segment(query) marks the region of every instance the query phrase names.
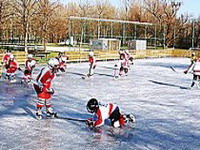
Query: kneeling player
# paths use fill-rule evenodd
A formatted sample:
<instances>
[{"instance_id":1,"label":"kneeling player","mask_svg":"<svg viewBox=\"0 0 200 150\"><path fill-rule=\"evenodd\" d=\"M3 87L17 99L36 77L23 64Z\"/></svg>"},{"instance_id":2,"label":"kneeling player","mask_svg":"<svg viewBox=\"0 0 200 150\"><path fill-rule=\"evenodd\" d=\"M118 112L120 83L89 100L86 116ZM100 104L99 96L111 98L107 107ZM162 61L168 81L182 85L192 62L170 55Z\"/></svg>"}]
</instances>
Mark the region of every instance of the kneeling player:
<instances>
[{"instance_id":1,"label":"kneeling player","mask_svg":"<svg viewBox=\"0 0 200 150\"><path fill-rule=\"evenodd\" d=\"M121 127L122 127L128 122L135 122L135 118L132 114L124 115L121 114L120 111L119 107L117 105L110 103L106 105L102 105L94 98L93 98L89 100L86 107L87 107L88 112L92 113L94 114L93 118L89 118L86 122L87 125L91 127L98 127L103 125L106 119L109 119L111 121L111 125L116 128Z\"/></svg>"}]
</instances>

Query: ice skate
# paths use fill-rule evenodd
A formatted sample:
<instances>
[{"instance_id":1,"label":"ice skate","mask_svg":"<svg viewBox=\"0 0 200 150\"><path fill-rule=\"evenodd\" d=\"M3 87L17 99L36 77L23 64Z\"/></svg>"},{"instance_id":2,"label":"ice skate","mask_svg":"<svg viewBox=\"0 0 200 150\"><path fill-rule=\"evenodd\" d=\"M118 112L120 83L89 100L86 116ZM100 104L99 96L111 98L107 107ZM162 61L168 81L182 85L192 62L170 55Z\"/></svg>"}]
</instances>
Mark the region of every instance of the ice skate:
<instances>
[{"instance_id":1,"label":"ice skate","mask_svg":"<svg viewBox=\"0 0 200 150\"><path fill-rule=\"evenodd\" d=\"M125 115L124 119L125 117L125 122L128 122L135 123L136 119L135 121L135 116L132 114L129 114Z\"/></svg>"},{"instance_id":2,"label":"ice skate","mask_svg":"<svg viewBox=\"0 0 200 150\"><path fill-rule=\"evenodd\" d=\"M15 83L16 81L16 79L12 79L11 81L10 79L10 83Z\"/></svg>"},{"instance_id":3,"label":"ice skate","mask_svg":"<svg viewBox=\"0 0 200 150\"><path fill-rule=\"evenodd\" d=\"M84 76L83 75L82 79L90 79L91 78L92 80L93 76L93 75L88 74Z\"/></svg>"},{"instance_id":4,"label":"ice skate","mask_svg":"<svg viewBox=\"0 0 200 150\"><path fill-rule=\"evenodd\" d=\"M52 111L54 110L50 107L51 108L47 108L47 116L53 118L57 118L57 113Z\"/></svg>"},{"instance_id":5,"label":"ice skate","mask_svg":"<svg viewBox=\"0 0 200 150\"><path fill-rule=\"evenodd\" d=\"M36 112L36 118L37 120L41 120L42 118L42 113L41 108L38 108Z\"/></svg>"},{"instance_id":6,"label":"ice skate","mask_svg":"<svg viewBox=\"0 0 200 150\"><path fill-rule=\"evenodd\" d=\"M41 116L37 111L36 115L36 119L39 120L43 119L42 118L42 114Z\"/></svg>"}]
</instances>

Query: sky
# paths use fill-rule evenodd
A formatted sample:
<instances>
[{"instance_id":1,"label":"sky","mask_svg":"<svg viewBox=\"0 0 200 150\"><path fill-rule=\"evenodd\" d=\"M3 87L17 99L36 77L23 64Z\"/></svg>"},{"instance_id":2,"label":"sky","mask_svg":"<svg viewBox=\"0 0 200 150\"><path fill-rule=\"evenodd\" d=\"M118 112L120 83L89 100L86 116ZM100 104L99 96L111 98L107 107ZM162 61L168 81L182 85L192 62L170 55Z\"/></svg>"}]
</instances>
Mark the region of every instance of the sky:
<instances>
[{"instance_id":1,"label":"sky","mask_svg":"<svg viewBox=\"0 0 200 150\"><path fill-rule=\"evenodd\" d=\"M182 4L181 8L179 12L179 14L188 14L192 16L193 19L194 17L194 19L199 17L200 15L200 0L178 0L183 3ZM118 7L119 7L121 3L120 4L120 0L110 0L112 4ZM60 0L60 2L66 4L71 1L78 1L76 0ZM83 3L84 0L82 0Z\"/></svg>"},{"instance_id":2,"label":"sky","mask_svg":"<svg viewBox=\"0 0 200 150\"><path fill-rule=\"evenodd\" d=\"M200 15L200 0L182 0L183 3L179 13L180 15L180 13L185 14L183 13L188 13L188 14L193 16L193 18L198 18Z\"/></svg>"}]
</instances>

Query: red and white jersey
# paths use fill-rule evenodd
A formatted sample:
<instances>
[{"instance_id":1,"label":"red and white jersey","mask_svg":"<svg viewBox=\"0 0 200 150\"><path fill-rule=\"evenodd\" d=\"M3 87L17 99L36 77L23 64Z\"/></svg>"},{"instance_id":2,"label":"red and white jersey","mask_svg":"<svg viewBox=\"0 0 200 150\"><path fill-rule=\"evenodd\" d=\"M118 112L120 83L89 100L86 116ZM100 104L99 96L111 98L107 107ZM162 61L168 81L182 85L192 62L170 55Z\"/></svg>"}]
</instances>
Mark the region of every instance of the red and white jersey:
<instances>
[{"instance_id":1,"label":"red and white jersey","mask_svg":"<svg viewBox=\"0 0 200 150\"><path fill-rule=\"evenodd\" d=\"M89 62L91 66L95 66L96 64L96 59L93 55L92 57L89 57Z\"/></svg>"},{"instance_id":2,"label":"red and white jersey","mask_svg":"<svg viewBox=\"0 0 200 150\"><path fill-rule=\"evenodd\" d=\"M16 72L18 68L18 64L17 61L13 60L9 60L7 64L7 73L15 73Z\"/></svg>"},{"instance_id":3,"label":"red and white jersey","mask_svg":"<svg viewBox=\"0 0 200 150\"><path fill-rule=\"evenodd\" d=\"M66 63L63 62L59 62L58 68L61 69L66 69L67 66Z\"/></svg>"},{"instance_id":4,"label":"red and white jersey","mask_svg":"<svg viewBox=\"0 0 200 150\"><path fill-rule=\"evenodd\" d=\"M126 52L125 53L125 59L129 60L129 59L132 57L130 53Z\"/></svg>"},{"instance_id":5,"label":"red and white jersey","mask_svg":"<svg viewBox=\"0 0 200 150\"><path fill-rule=\"evenodd\" d=\"M194 64L193 69L193 73L196 75L200 76L200 58L198 58L196 62Z\"/></svg>"},{"instance_id":6,"label":"red and white jersey","mask_svg":"<svg viewBox=\"0 0 200 150\"><path fill-rule=\"evenodd\" d=\"M39 85L42 85L42 91L44 92L48 91L46 90L51 87L51 83L54 77L55 77L55 73L51 73L53 72L47 67L46 67L42 69L40 73L37 77L36 81L37 81Z\"/></svg>"},{"instance_id":7,"label":"red and white jersey","mask_svg":"<svg viewBox=\"0 0 200 150\"><path fill-rule=\"evenodd\" d=\"M7 53L3 56L2 61L2 62L7 63L9 61L11 53Z\"/></svg>"},{"instance_id":8,"label":"red and white jersey","mask_svg":"<svg viewBox=\"0 0 200 150\"><path fill-rule=\"evenodd\" d=\"M103 125L106 119L108 119L114 110L116 109L117 105L109 103L105 105L99 105L99 108L92 119L95 121L94 126L97 127Z\"/></svg>"},{"instance_id":9,"label":"red and white jersey","mask_svg":"<svg viewBox=\"0 0 200 150\"><path fill-rule=\"evenodd\" d=\"M35 66L36 65L36 61L33 59L30 60L28 59L25 64L25 70L32 71L32 70Z\"/></svg>"},{"instance_id":10,"label":"red and white jersey","mask_svg":"<svg viewBox=\"0 0 200 150\"><path fill-rule=\"evenodd\" d=\"M124 67L122 68L127 68L128 66L128 61L125 59L121 60L120 59L117 65L118 66L120 67L118 68Z\"/></svg>"},{"instance_id":11,"label":"red and white jersey","mask_svg":"<svg viewBox=\"0 0 200 150\"><path fill-rule=\"evenodd\" d=\"M89 57L89 61L92 65L92 63L96 63L96 60L94 56L93 57Z\"/></svg>"}]
</instances>

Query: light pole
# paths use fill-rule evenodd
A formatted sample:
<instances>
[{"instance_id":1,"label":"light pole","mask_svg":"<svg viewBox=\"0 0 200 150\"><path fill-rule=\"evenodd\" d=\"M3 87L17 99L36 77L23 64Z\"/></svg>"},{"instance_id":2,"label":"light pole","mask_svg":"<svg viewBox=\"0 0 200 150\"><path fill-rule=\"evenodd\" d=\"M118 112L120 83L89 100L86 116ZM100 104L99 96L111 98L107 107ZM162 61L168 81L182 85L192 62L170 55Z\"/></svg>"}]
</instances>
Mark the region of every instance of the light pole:
<instances>
[{"instance_id":1,"label":"light pole","mask_svg":"<svg viewBox=\"0 0 200 150\"><path fill-rule=\"evenodd\" d=\"M174 0L171 2L172 10L172 15L174 18L174 22L173 35L173 48L175 48L176 32L175 30L176 28L176 14L179 9L181 5L181 2L176 2L176 0Z\"/></svg>"},{"instance_id":2,"label":"light pole","mask_svg":"<svg viewBox=\"0 0 200 150\"><path fill-rule=\"evenodd\" d=\"M194 44L195 34L195 20L193 18L192 23L192 48L194 48Z\"/></svg>"}]
</instances>

